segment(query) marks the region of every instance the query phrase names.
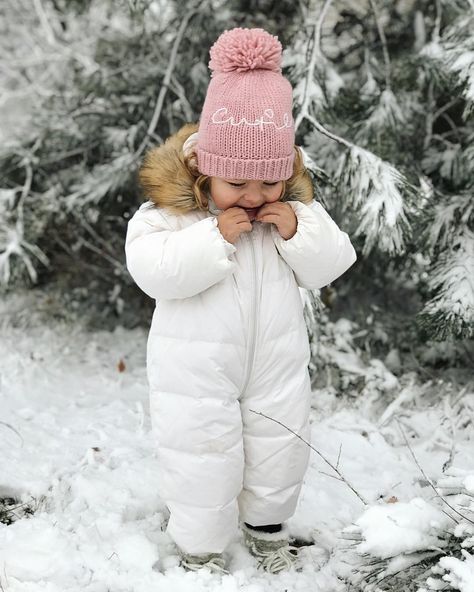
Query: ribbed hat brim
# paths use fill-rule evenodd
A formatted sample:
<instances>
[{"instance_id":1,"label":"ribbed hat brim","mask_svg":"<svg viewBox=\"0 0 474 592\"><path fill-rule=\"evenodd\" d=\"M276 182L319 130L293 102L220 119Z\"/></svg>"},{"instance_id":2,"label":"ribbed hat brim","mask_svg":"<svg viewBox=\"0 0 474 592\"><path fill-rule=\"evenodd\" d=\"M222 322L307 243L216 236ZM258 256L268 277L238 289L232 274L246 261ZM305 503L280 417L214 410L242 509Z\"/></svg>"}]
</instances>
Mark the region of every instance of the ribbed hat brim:
<instances>
[{"instance_id":1,"label":"ribbed hat brim","mask_svg":"<svg viewBox=\"0 0 474 592\"><path fill-rule=\"evenodd\" d=\"M293 175L294 153L286 157L275 159L258 160L254 159L245 160L241 159L234 159L216 154L207 152L198 148L197 151L197 158L198 170L205 175L230 179L277 181L289 179Z\"/></svg>"}]
</instances>

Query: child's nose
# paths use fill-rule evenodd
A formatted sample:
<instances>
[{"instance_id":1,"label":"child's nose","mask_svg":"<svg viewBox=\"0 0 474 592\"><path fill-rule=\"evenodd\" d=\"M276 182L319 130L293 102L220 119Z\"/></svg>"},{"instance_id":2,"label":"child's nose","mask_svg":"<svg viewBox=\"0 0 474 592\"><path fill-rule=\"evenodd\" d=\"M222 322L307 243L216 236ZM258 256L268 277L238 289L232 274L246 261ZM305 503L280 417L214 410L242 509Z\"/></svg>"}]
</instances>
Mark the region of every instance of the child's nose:
<instances>
[{"instance_id":1,"label":"child's nose","mask_svg":"<svg viewBox=\"0 0 474 592\"><path fill-rule=\"evenodd\" d=\"M264 203L265 201L265 197L264 197L262 192L258 190L252 190L254 191L249 191L245 197L245 201L247 202L249 207L256 207Z\"/></svg>"}]
</instances>

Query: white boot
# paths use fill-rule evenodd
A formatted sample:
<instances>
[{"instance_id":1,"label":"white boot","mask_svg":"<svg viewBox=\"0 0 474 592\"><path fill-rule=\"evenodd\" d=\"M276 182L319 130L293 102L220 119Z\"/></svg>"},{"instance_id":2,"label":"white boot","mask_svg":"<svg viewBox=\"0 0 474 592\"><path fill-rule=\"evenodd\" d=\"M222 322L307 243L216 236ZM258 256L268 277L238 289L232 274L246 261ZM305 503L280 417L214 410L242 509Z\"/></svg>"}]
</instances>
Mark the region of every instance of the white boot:
<instances>
[{"instance_id":1,"label":"white boot","mask_svg":"<svg viewBox=\"0 0 474 592\"><path fill-rule=\"evenodd\" d=\"M244 524L241 525L244 537L244 541L250 552L259 561L259 567L270 573L277 573L285 569L291 568L295 563L298 557L298 547L290 545L289 534L287 529L284 525L281 531L273 533L264 532L249 528Z\"/></svg>"},{"instance_id":2,"label":"white boot","mask_svg":"<svg viewBox=\"0 0 474 592\"><path fill-rule=\"evenodd\" d=\"M226 564L225 559L221 553L213 553L194 555L188 554L180 551L181 559L181 565L190 571L197 571L203 568L207 568L211 571L215 573L227 574L230 572L226 568Z\"/></svg>"}]
</instances>

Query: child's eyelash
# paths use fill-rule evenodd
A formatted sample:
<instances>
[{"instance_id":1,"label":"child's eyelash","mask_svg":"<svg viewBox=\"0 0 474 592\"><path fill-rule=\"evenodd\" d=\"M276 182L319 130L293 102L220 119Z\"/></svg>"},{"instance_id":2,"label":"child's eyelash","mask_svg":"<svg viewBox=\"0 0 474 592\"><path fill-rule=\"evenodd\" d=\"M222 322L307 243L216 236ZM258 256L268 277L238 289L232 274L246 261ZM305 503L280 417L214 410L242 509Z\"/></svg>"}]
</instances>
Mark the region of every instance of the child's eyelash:
<instances>
[{"instance_id":1,"label":"child's eyelash","mask_svg":"<svg viewBox=\"0 0 474 592\"><path fill-rule=\"evenodd\" d=\"M246 184L245 183L241 183L241 184L229 182L230 185L234 187L242 187ZM264 185L269 186L274 186L279 182L270 182L266 183L265 181Z\"/></svg>"}]
</instances>

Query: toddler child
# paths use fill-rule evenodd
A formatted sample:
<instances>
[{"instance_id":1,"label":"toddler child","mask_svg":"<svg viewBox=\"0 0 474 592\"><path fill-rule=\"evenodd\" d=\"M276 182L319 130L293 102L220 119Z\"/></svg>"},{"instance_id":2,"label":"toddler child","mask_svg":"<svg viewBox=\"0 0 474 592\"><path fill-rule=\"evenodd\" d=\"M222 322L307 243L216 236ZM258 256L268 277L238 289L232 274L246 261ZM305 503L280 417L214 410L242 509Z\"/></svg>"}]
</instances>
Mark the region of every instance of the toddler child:
<instances>
[{"instance_id":1,"label":"toddler child","mask_svg":"<svg viewBox=\"0 0 474 592\"><path fill-rule=\"evenodd\" d=\"M147 155L139 173L147 200L129 221L126 240L127 267L138 286L156 302L147 345L147 372L150 389L150 408L161 473L161 495L170 512L167 531L177 546L184 566L192 570L205 566L225 572L225 550L241 524L246 544L263 568L273 573L292 566L298 555L289 537L286 522L294 513L309 457L309 447L271 417L309 441L310 383L308 369L310 350L299 288L318 289L337 279L357 260L347 233L342 232L313 195L312 182L295 141L291 85L281 74L281 43L262 29L236 29L224 32L210 49L211 78L198 126L189 124Z\"/></svg>"}]
</instances>

